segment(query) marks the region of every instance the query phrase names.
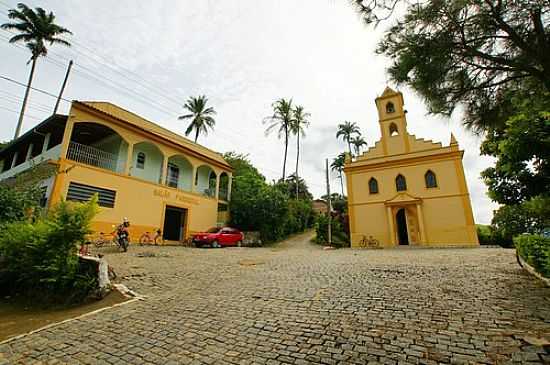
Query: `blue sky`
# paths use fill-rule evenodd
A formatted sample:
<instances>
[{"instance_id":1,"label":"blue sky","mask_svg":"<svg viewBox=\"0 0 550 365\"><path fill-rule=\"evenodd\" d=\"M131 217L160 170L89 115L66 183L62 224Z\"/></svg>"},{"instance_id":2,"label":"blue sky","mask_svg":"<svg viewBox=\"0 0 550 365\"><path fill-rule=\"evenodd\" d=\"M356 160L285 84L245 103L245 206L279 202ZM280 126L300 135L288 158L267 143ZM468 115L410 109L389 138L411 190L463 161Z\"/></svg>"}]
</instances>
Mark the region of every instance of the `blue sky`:
<instances>
[{"instance_id":1,"label":"blue sky","mask_svg":"<svg viewBox=\"0 0 550 365\"><path fill-rule=\"evenodd\" d=\"M39 60L33 86L56 94L60 87L68 60L73 58L75 65L64 96L69 99L110 101L181 134L186 126L176 118L183 113L181 106L187 97L205 94L218 113L215 131L199 138L199 142L219 152L234 151L249 154L252 161L268 179L277 179L281 175L283 146L275 135L266 137L262 120L271 113L271 102L282 97L291 98L311 113L311 125L303 142L300 175L304 177L316 197L324 193L324 158L332 158L345 149L345 143L335 140L336 126L344 120L357 122L370 147L380 136L374 99L384 90L388 80L385 70L392 62L373 52L384 31L384 24L376 29L366 27L346 0L300 0L260 1L256 0L148 1L79 1L51 0L26 2L30 7L41 6L56 13L58 23L74 31L72 48L52 47L48 58ZM428 115L422 100L409 89L400 86L405 98L409 132L423 138L449 143L450 133L454 133L465 152L463 161L477 223L489 223L496 205L486 196L486 189L479 176L480 171L492 164L492 159L479 155L480 139L462 128L460 109L449 119ZM25 49L8 44L9 33L0 30L0 74L26 83L30 67L26 63L30 55ZM0 140L9 140L13 134L24 89L0 79ZM49 114L55 102L51 97L32 92L23 130L28 130ZM0 23L7 21L7 9L16 6L16 1L0 0ZM289 149L289 167L295 165L295 150L293 142ZM334 174L331 179L334 190L339 191L339 182ZM62 103L60 111L67 112L69 103Z\"/></svg>"}]
</instances>

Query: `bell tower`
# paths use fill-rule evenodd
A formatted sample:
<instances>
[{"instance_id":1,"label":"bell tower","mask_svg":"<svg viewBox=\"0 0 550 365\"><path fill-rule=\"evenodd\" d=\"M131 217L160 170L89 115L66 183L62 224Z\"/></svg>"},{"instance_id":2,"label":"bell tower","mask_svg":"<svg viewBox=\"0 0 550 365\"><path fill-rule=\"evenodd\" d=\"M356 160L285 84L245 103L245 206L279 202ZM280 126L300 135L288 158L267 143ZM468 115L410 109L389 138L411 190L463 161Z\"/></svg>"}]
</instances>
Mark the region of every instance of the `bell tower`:
<instances>
[{"instance_id":1,"label":"bell tower","mask_svg":"<svg viewBox=\"0 0 550 365\"><path fill-rule=\"evenodd\" d=\"M391 155L405 153L409 152L409 136L407 130L407 124L405 114L403 96L401 92L397 92L387 86L382 95L376 98L375 100L378 111L381 134L381 142L385 155Z\"/></svg>"}]
</instances>

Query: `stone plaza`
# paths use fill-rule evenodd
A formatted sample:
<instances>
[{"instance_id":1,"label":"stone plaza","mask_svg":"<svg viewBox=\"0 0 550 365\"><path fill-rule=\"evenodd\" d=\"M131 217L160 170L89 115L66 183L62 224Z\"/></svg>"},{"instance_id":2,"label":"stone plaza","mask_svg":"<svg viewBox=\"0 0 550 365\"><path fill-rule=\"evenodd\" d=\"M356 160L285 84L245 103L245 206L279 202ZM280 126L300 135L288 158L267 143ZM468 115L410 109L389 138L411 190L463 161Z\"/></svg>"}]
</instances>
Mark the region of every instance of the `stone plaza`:
<instances>
[{"instance_id":1,"label":"stone plaza","mask_svg":"<svg viewBox=\"0 0 550 365\"><path fill-rule=\"evenodd\" d=\"M499 248L362 250L356 249L325 250L310 242L312 234L305 234L271 247L253 248L200 249L181 247L148 247L132 246L127 254L111 251L105 255L118 274L117 281L144 296L144 300L136 301L36 332L0 345L0 364L322 364L459 364L550 363L550 290L521 269L516 262L514 251Z\"/></svg>"}]
</instances>

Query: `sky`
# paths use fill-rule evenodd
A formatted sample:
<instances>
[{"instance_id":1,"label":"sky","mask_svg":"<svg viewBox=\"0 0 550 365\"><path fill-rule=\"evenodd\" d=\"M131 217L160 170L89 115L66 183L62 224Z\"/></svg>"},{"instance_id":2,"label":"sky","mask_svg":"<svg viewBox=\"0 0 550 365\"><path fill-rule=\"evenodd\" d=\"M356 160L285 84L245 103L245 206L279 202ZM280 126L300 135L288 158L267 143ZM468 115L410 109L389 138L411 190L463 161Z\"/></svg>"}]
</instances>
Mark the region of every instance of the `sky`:
<instances>
[{"instance_id":1,"label":"sky","mask_svg":"<svg viewBox=\"0 0 550 365\"><path fill-rule=\"evenodd\" d=\"M324 169L326 158L332 159L347 148L345 143L335 137L338 124L347 121L356 122L370 147L380 138L375 99L387 85L404 93L409 133L447 145L452 131L465 151L463 161L476 223L488 224L497 206L487 196L480 172L495 162L490 158L479 154L480 137L463 128L460 108L449 118L429 115L421 98L407 87L391 84L385 71L391 64L391 59L375 54L376 45L391 22L372 28L365 25L347 0L240 0L108 1L32 0L25 3L32 7L39 6L56 13L57 23L71 30L72 47L52 46L47 58L41 58L37 65L33 86L54 95L58 93L70 58L75 62L64 95L67 100L109 101L183 135L186 125L176 117L185 113L181 106L189 96L206 95L217 112L215 130L199 138L199 143L221 153L231 151L248 154L251 161L271 181L281 177L284 146L275 134L266 137L262 121L272 113L271 103L280 98L290 98L311 113L310 126L302 142L299 175L305 179L315 198L326 192ZM26 84L30 67L27 63L30 54L24 47L8 44L10 33L0 29L0 75ZM23 87L0 78L0 140L10 140L13 135L24 91ZM22 132L31 128L50 114L56 99L50 96L32 90ZM0 0L0 23L7 22L7 10L16 6L17 1ZM295 140L291 140L287 170L294 171L296 157ZM340 193L340 183L336 174L331 173L331 189ZM59 112L68 113L69 103L62 101Z\"/></svg>"}]
</instances>

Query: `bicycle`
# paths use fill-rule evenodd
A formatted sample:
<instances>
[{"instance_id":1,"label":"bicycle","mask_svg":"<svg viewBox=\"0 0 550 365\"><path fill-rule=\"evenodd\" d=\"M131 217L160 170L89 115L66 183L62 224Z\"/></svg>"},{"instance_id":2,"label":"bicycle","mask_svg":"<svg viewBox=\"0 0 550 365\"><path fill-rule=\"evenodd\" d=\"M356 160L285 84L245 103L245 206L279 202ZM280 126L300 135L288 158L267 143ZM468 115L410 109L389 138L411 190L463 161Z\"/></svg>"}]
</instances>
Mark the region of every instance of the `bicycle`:
<instances>
[{"instance_id":1,"label":"bicycle","mask_svg":"<svg viewBox=\"0 0 550 365\"><path fill-rule=\"evenodd\" d=\"M90 240L90 243L94 244L95 247L99 248L105 246L115 245L119 245L116 234L116 231L114 231L106 235L104 232L100 232L98 236Z\"/></svg>"},{"instance_id":2,"label":"bicycle","mask_svg":"<svg viewBox=\"0 0 550 365\"><path fill-rule=\"evenodd\" d=\"M359 241L359 247L362 248L376 248L380 247L380 244L378 240L376 239L375 239L371 234L367 240L367 236L363 235L361 241Z\"/></svg>"},{"instance_id":3,"label":"bicycle","mask_svg":"<svg viewBox=\"0 0 550 365\"><path fill-rule=\"evenodd\" d=\"M160 229L156 230L154 237L150 232L144 232L146 233L142 234L139 240L139 244L141 245L146 244L155 244L153 245L163 244L162 233Z\"/></svg>"}]
</instances>

